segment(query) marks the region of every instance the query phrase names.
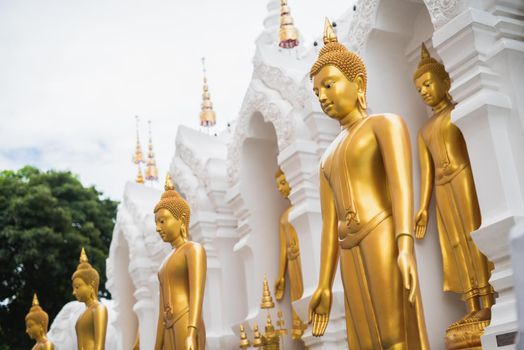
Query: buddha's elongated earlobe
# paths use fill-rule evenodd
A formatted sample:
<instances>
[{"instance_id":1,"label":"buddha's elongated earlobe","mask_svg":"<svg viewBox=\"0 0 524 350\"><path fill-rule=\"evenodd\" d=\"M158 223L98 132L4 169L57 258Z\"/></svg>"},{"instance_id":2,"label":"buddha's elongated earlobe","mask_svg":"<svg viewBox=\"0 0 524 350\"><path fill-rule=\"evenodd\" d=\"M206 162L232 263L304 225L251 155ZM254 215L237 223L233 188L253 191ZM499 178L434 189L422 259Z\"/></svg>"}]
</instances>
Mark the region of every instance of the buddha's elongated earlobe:
<instances>
[{"instance_id":1,"label":"buddha's elongated earlobe","mask_svg":"<svg viewBox=\"0 0 524 350\"><path fill-rule=\"evenodd\" d=\"M365 93L364 92L358 92L357 95L357 99L361 109L364 110L368 109L367 108L367 104L366 102Z\"/></svg>"},{"instance_id":2,"label":"buddha's elongated earlobe","mask_svg":"<svg viewBox=\"0 0 524 350\"><path fill-rule=\"evenodd\" d=\"M185 239L188 239L187 229L185 225L185 215L182 215L182 217L180 219L182 223L181 222L180 231L181 236Z\"/></svg>"},{"instance_id":3,"label":"buddha's elongated earlobe","mask_svg":"<svg viewBox=\"0 0 524 350\"><path fill-rule=\"evenodd\" d=\"M360 74L356 76L355 81L358 87L357 98L360 107L364 112L367 108L367 105L365 93L364 82L363 78L361 74Z\"/></svg>"}]
</instances>

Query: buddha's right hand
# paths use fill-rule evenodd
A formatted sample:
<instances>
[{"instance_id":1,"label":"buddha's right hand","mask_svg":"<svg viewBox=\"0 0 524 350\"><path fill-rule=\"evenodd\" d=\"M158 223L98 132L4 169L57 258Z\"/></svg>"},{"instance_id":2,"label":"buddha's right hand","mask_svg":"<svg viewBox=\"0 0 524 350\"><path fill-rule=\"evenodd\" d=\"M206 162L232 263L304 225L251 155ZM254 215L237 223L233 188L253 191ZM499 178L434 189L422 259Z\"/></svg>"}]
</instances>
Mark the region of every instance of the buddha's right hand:
<instances>
[{"instance_id":1,"label":"buddha's right hand","mask_svg":"<svg viewBox=\"0 0 524 350\"><path fill-rule=\"evenodd\" d=\"M312 296L309 305L309 323L312 324L312 336L322 336L325 332L329 320L329 316L332 303L332 293L330 288L317 288L317 289Z\"/></svg>"},{"instance_id":2,"label":"buddha's right hand","mask_svg":"<svg viewBox=\"0 0 524 350\"><path fill-rule=\"evenodd\" d=\"M415 218L415 235L417 239L421 239L425 237L427 227L428 219L428 214L427 209L420 209L416 215Z\"/></svg>"},{"instance_id":3,"label":"buddha's right hand","mask_svg":"<svg viewBox=\"0 0 524 350\"><path fill-rule=\"evenodd\" d=\"M285 278L281 277L283 278L278 279L275 285L275 297L277 300L281 300L283 298L285 289Z\"/></svg>"}]
</instances>

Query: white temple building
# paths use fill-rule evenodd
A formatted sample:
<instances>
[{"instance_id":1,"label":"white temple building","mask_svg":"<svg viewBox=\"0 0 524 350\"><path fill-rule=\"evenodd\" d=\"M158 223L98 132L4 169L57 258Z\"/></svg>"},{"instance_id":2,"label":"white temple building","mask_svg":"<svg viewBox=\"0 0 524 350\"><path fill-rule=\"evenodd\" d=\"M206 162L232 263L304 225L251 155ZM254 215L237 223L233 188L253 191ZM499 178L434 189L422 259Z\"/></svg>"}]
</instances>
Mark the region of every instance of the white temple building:
<instances>
[{"instance_id":1,"label":"white temple building","mask_svg":"<svg viewBox=\"0 0 524 350\"><path fill-rule=\"evenodd\" d=\"M319 159L339 131L339 126L321 111L308 74L321 46L305 48L300 45L290 51L279 47L278 38L280 1L270 0L263 31L256 40L252 79L245 94L240 112L231 127L214 136L185 127L178 127L170 169L176 188L189 202L192 212L190 231L192 239L204 245L209 260L203 310L209 349L238 349L239 324L246 324L249 339L254 321L263 327L266 313L260 306L263 277L267 276L272 292L278 269L278 220L286 205L275 185L274 174L278 167L282 168L292 189L290 199L295 208L289 218L299 235L304 283L304 297L293 304L306 322L308 302L317 284L320 262L321 217L319 195ZM509 237L511 230L524 216L524 13L523 0L360 0L335 21L339 41L362 56L368 71L367 99L371 112L392 112L403 116L408 124L413 148L415 204L418 200L419 179L416 134L430 114L418 95L411 79L419 58L420 46L423 41L433 56L443 62L452 79L451 95L458 104L452 114L453 121L461 130L467 143L482 215L482 227L472 234L480 249L495 265L490 281L497 293L491 321L482 338L483 349L516 349L517 313L514 273L511 263ZM158 315L158 267L171 248L155 232L153 208L161 196L160 190L130 182L125 186L107 262L107 287L113 298L114 326L119 350L131 349L139 333L140 349L153 349ZM426 240L415 242L426 323L432 349L444 349L444 336L447 326L466 312L458 294L442 292L442 264L435 220L432 216ZM312 337L310 328L303 336L304 345L286 338L285 349L347 349L342 285L338 275L335 280L333 308L326 334L321 338ZM287 327L291 325L290 299L289 294L277 306L283 310Z\"/></svg>"}]
</instances>

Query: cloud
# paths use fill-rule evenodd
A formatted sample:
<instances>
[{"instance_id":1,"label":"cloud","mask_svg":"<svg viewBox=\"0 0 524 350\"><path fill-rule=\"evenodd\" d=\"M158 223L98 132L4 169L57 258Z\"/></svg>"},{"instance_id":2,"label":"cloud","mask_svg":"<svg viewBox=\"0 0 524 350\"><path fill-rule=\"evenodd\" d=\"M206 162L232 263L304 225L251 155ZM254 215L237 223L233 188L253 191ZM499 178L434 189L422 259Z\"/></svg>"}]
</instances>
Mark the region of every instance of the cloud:
<instances>
[{"instance_id":1,"label":"cloud","mask_svg":"<svg viewBox=\"0 0 524 350\"><path fill-rule=\"evenodd\" d=\"M206 56L210 90L218 120L218 128L224 128L227 122L236 117L251 77L254 41L263 28L267 1L225 1L196 0L192 1L154 0L145 2L137 0L117 1L94 0L83 2L66 0L0 2L0 161L0 169L15 168L32 163L44 169L65 169L78 174L83 182L94 185L112 198L121 198L125 182L136 178L136 167L130 162L134 147L134 116L139 115L143 122L141 126L142 145L146 145L146 120L152 119L155 150L160 176L167 170L173 152L177 126L181 124L197 128L202 88L201 56ZM318 2L305 3L297 0L289 3L297 25L305 37L313 38L321 33L324 14L335 18L351 5L339 0L326 3L326 14L318 10Z\"/></svg>"}]
</instances>

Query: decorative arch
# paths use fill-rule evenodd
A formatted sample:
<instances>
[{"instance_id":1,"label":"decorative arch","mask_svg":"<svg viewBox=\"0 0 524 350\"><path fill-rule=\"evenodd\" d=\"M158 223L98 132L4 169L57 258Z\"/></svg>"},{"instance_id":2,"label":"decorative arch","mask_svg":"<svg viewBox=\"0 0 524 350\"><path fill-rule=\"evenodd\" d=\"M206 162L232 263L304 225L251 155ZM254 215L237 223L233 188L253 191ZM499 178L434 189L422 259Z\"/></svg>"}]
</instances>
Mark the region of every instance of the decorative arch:
<instances>
[{"instance_id":1,"label":"decorative arch","mask_svg":"<svg viewBox=\"0 0 524 350\"><path fill-rule=\"evenodd\" d=\"M349 47L354 51L361 54L364 47L368 40L369 35L376 26L376 17L381 0L358 0L356 7L357 9L351 20L348 33L344 36L343 40L347 42ZM464 9L464 1L454 0L422 0L430 15L433 26L435 30L443 26L458 14Z\"/></svg>"},{"instance_id":2,"label":"decorative arch","mask_svg":"<svg viewBox=\"0 0 524 350\"><path fill-rule=\"evenodd\" d=\"M228 181L230 185L237 183L240 169L241 148L249 133L249 123L253 115L258 112L263 116L264 121L272 123L275 129L277 135L278 149L281 151L291 144L295 139L295 134L294 121L289 114L291 107L284 102L273 99L266 93L257 90L253 87L254 83L252 81L252 86L249 87L241 109L232 139L228 146L228 154L226 162L227 168Z\"/></svg>"}]
</instances>

